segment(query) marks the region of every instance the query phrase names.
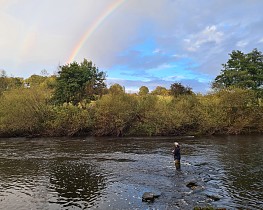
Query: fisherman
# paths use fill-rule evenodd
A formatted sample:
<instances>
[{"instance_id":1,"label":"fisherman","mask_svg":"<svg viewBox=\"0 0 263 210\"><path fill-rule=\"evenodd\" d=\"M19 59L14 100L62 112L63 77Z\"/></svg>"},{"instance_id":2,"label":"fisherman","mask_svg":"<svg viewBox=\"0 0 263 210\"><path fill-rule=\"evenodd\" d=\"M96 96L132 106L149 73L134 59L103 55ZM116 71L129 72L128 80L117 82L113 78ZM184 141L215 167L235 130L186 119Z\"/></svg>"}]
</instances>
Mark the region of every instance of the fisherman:
<instances>
[{"instance_id":1,"label":"fisherman","mask_svg":"<svg viewBox=\"0 0 263 210\"><path fill-rule=\"evenodd\" d=\"M172 151L174 156L174 161L176 169L179 170L180 168L180 161L181 157L180 152L180 147L179 143L175 142L174 145L174 150Z\"/></svg>"}]
</instances>

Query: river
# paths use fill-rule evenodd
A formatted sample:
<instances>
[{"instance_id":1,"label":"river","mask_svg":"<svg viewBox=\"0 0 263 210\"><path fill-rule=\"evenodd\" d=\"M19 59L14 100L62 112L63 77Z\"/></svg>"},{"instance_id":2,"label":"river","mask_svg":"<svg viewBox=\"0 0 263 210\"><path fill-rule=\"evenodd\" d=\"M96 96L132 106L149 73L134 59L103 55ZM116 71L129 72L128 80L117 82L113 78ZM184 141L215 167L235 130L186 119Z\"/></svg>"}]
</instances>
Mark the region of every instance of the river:
<instances>
[{"instance_id":1,"label":"river","mask_svg":"<svg viewBox=\"0 0 263 210\"><path fill-rule=\"evenodd\" d=\"M190 137L179 138L174 137L134 138L100 138L88 137L66 138L37 138L33 139L19 138L0 139L0 209L11 210L46 209L51 210L66 209L192 209L196 206L232 209L263 209L263 136L251 136L227 136L194 138ZM181 143L181 170L176 170L173 163L172 150L174 141ZM154 202L142 202L142 196L143 192L151 192L160 195ZM185 185L194 182L197 186L191 189Z\"/></svg>"}]
</instances>

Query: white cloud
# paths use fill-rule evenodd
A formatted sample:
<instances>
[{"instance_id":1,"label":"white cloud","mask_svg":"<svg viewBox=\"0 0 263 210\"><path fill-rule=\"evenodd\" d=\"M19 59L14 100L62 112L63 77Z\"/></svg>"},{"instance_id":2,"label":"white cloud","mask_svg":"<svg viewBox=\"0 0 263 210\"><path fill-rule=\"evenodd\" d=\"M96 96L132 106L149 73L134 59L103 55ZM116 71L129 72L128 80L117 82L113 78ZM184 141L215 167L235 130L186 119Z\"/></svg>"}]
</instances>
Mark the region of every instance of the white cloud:
<instances>
[{"instance_id":1,"label":"white cloud","mask_svg":"<svg viewBox=\"0 0 263 210\"><path fill-rule=\"evenodd\" d=\"M161 50L157 48L158 49L156 49L152 52L155 54L156 53L160 53L161 51Z\"/></svg>"},{"instance_id":2,"label":"white cloud","mask_svg":"<svg viewBox=\"0 0 263 210\"><path fill-rule=\"evenodd\" d=\"M211 26L208 26L203 30L200 32L196 34L192 34L189 38L184 39L184 41L186 45L186 49L193 52L198 50L201 47L207 43L213 42L211 43L219 44L223 39L224 32L218 31L216 26L214 25Z\"/></svg>"},{"instance_id":3,"label":"white cloud","mask_svg":"<svg viewBox=\"0 0 263 210\"><path fill-rule=\"evenodd\" d=\"M237 47L241 47L242 48L248 45L248 41L242 40L240 41L238 41L236 45Z\"/></svg>"},{"instance_id":4,"label":"white cloud","mask_svg":"<svg viewBox=\"0 0 263 210\"><path fill-rule=\"evenodd\" d=\"M164 63L160 65L155 67L156 68L152 68L145 71L147 72L162 71L163 71L170 68L174 67L175 69L176 65L172 65L168 63Z\"/></svg>"},{"instance_id":5,"label":"white cloud","mask_svg":"<svg viewBox=\"0 0 263 210\"><path fill-rule=\"evenodd\" d=\"M178 75L180 74L173 76L166 77L162 79L165 81L180 81L184 79L187 79L186 76L182 75Z\"/></svg>"},{"instance_id":6,"label":"white cloud","mask_svg":"<svg viewBox=\"0 0 263 210\"><path fill-rule=\"evenodd\" d=\"M184 58L188 56L185 54L180 54L182 55L178 54L173 54L172 57L179 58Z\"/></svg>"}]
</instances>

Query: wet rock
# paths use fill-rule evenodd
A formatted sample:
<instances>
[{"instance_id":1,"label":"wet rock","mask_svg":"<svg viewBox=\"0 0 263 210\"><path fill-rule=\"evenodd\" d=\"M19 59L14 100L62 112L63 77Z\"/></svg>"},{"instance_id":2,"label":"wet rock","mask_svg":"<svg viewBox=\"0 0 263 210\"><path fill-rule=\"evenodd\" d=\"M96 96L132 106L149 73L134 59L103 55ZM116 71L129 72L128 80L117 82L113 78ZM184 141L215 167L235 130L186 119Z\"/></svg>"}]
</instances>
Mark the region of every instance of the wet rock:
<instances>
[{"instance_id":1,"label":"wet rock","mask_svg":"<svg viewBox=\"0 0 263 210\"><path fill-rule=\"evenodd\" d=\"M206 194L206 196L214 201L219 201L220 199L221 198L217 195L210 194Z\"/></svg>"},{"instance_id":2,"label":"wet rock","mask_svg":"<svg viewBox=\"0 0 263 210\"><path fill-rule=\"evenodd\" d=\"M190 180L192 181L188 181L186 184L186 185L188 188L195 189L197 186L198 188L198 185L196 181L197 180Z\"/></svg>"},{"instance_id":3,"label":"wet rock","mask_svg":"<svg viewBox=\"0 0 263 210\"><path fill-rule=\"evenodd\" d=\"M154 193L150 192L145 192L142 196L142 201L145 202L153 202L155 198L157 198L161 195L155 195Z\"/></svg>"},{"instance_id":4,"label":"wet rock","mask_svg":"<svg viewBox=\"0 0 263 210\"><path fill-rule=\"evenodd\" d=\"M206 162L202 162L204 163L198 163L194 165L196 166L204 166L209 164Z\"/></svg>"},{"instance_id":5,"label":"wet rock","mask_svg":"<svg viewBox=\"0 0 263 210\"><path fill-rule=\"evenodd\" d=\"M192 180L187 182L186 181L186 186L192 190L193 190L194 193L197 193L202 191L206 188L200 185L196 183L198 182L196 180Z\"/></svg>"},{"instance_id":6,"label":"wet rock","mask_svg":"<svg viewBox=\"0 0 263 210\"><path fill-rule=\"evenodd\" d=\"M189 204L183 199L180 199L176 201L176 206L177 206L181 209L182 209L186 208Z\"/></svg>"},{"instance_id":7,"label":"wet rock","mask_svg":"<svg viewBox=\"0 0 263 210\"><path fill-rule=\"evenodd\" d=\"M190 188L193 190L193 193L197 193L201 192L206 188L202 186L198 186Z\"/></svg>"}]
</instances>

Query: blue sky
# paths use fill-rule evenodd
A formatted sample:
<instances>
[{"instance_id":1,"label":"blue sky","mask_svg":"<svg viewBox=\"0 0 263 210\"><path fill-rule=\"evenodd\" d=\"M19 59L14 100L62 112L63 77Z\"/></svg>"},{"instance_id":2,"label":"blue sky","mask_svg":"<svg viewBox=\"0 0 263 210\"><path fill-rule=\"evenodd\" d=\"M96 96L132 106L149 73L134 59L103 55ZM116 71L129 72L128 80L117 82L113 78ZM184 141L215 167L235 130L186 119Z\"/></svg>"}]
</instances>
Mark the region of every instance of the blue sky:
<instances>
[{"instance_id":1,"label":"blue sky","mask_svg":"<svg viewBox=\"0 0 263 210\"><path fill-rule=\"evenodd\" d=\"M246 53L256 48L263 51L263 0L258 0L131 0L126 0L123 4L111 13L88 38L79 51L75 58L76 62L80 62L85 58L94 62L99 69L106 72L108 85L118 83L125 86L127 92L136 92L143 84L152 90L159 86L169 88L172 83L179 82L192 88L196 92L207 93L214 78L220 73L221 65L226 62L232 50L240 50ZM26 78L33 74L39 74L44 69L51 74L56 72L58 66L66 64L68 58L83 34L103 13L110 6L117 0L47 0L43 1L27 0L0 0L0 70L5 70L9 76L17 76Z\"/></svg>"}]
</instances>

